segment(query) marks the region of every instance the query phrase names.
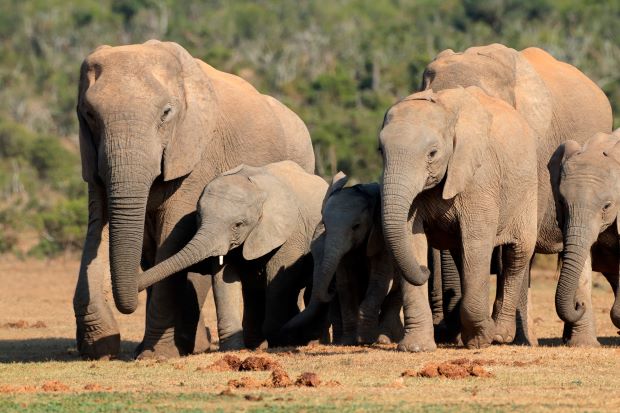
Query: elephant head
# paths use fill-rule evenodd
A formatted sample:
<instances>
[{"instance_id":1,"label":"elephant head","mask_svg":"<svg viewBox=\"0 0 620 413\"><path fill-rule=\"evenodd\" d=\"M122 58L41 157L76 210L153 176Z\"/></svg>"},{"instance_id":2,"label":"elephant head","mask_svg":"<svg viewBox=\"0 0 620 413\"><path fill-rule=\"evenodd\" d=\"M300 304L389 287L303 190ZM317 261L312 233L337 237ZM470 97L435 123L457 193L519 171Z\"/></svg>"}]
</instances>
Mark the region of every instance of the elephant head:
<instances>
[{"instance_id":1,"label":"elephant head","mask_svg":"<svg viewBox=\"0 0 620 413\"><path fill-rule=\"evenodd\" d=\"M385 241L406 280L415 285L423 285L430 275L428 269L419 265L414 255L414 236L412 232L412 205L421 194L436 187L441 188L443 199L451 200L466 189L483 160L490 138L491 115L481 103L481 99L489 99L479 88L471 87L446 90L435 94L430 90L411 95L393 106L386 113L383 126L379 136L379 149L383 157L382 214Z\"/></svg>"},{"instance_id":2,"label":"elephant head","mask_svg":"<svg viewBox=\"0 0 620 413\"><path fill-rule=\"evenodd\" d=\"M241 165L216 178L206 186L198 202L198 230L192 239L176 254L141 274L138 287L141 290L171 275L211 257L223 256L236 247L241 247L244 259L253 260L262 257L285 243L299 225L300 207L294 194L283 182L262 168Z\"/></svg>"},{"instance_id":3,"label":"elephant head","mask_svg":"<svg viewBox=\"0 0 620 413\"><path fill-rule=\"evenodd\" d=\"M178 44L149 41L143 44L115 47L101 46L85 59L81 67L77 111L80 128L80 143L83 179L93 185L103 185L107 193L107 213L109 221L110 264L113 294L116 306L122 313L131 313L137 308L138 276L142 248L146 206L150 188L156 179L168 181L188 175L201 158L208 139L204 139L215 127L216 105L211 83L197 60Z\"/></svg>"},{"instance_id":4,"label":"elephant head","mask_svg":"<svg viewBox=\"0 0 620 413\"><path fill-rule=\"evenodd\" d=\"M553 106L550 92L540 76L529 62L524 53L500 44L489 45L469 48L463 52L457 53L450 49L445 50L438 54L432 62L428 64L424 71L421 88L425 90L431 89L436 92L459 87L477 86L490 96L503 100L515 108L526 120L539 136L545 136L551 119ZM529 54L548 61L555 61L552 56L537 48L526 49Z\"/></svg>"},{"instance_id":5,"label":"elephant head","mask_svg":"<svg viewBox=\"0 0 620 413\"><path fill-rule=\"evenodd\" d=\"M560 275L555 298L557 313L563 321L573 323L580 319L586 311L582 303L576 302L576 294L581 274L587 258L600 233L613 225L620 234L620 221L618 215L620 211L620 136L602 133L598 133L591 138L581 147L577 142L569 140L558 148L549 162L549 166L552 183L557 202L558 219L563 229L564 245ZM614 305L611 311L611 318L615 325L620 328L620 289L617 289Z\"/></svg>"},{"instance_id":6,"label":"elephant head","mask_svg":"<svg viewBox=\"0 0 620 413\"><path fill-rule=\"evenodd\" d=\"M322 221L317 228L312 246L312 253L314 264L312 294L310 302L305 310L287 323L283 330L288 334L306 325L316 319L325 305L331 301L333 297L330 287L338 266L345 255L357 248L363 248L369 256L374 255L383 245L383 238L378 214L380 205L380 189L378 184L361 184L345 188L348 178L344 173L340 172L335 175L323 201L322 214Z\"/></svg>"}]
</instances>

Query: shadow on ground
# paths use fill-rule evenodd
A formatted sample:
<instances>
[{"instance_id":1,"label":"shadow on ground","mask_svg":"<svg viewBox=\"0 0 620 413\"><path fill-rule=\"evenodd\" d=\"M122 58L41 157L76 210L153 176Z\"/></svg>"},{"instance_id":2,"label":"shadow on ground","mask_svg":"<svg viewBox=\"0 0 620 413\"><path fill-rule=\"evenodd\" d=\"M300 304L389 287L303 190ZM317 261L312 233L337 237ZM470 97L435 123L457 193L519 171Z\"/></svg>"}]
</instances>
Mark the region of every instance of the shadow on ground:
<instances>
[{"instance_id":1,"label":"shadow on ground","mask_svg":"<svg viewBox=\"0 0 620 413\"><path fill-rule=\"evenodd\" d=\"M609 336L605 337L597 337L601 345L605 347L620 347L620 336ZM557 337L551 338L539 338L539 345L546 347L554 347L563 346L564 344L561 338Z\"/></svg>"},{"instance_id":2,"label":"shadow on ground","mask_svg":"<svg viewBox=\"0 0 620 413\"><path fill-rule=\"evenodd\" d=\"M77 361L81 359L76 347L76 343L74 339L64 338L33 338L31 339L0 340L0 364L19 362L67 361ZM118 358L121 360L131 360L133 352L139 343L131 341L121 341L121 353Z\"/></svg>"}]
</instances>

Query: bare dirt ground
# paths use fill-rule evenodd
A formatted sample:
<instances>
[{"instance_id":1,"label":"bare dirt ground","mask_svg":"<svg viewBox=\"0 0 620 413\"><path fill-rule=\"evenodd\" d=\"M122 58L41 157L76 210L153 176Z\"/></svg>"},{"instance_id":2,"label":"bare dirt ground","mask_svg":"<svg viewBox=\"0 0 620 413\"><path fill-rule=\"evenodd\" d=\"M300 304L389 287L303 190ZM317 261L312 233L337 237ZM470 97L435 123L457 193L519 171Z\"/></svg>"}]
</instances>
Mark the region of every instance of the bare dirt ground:
<instances>
[{"instance_id":1,"label":"bare dirt ground","mask_svg":"<svg viewBox=\"0 0 620 413\"><path fill-rule=\"evenodd\" d=\"M599 339L604 346L596 349L572 349L560 345L562 324L556 315L553 305L556 276L554 272L536 271L533 283L534 317L541 347L496 346L478 351L445 346L432 353L410 354L393 351L395 346L359 347L318 346L267 351L225 353L233 358L222 359L225 354L215 352L166 361L131 361L131 352L142 336L144 315L144 296L139 311L130 316L118 315L123 341L121 360L92 362L79 360L74 341L74 320L71 301L79 263L75 260L35 261L24 262L0 257L0 411L266 411L471 411L620 411L620 339L608 316L613 297L604 277L595 276L593 290ZM211 330L216 332L212 300L208 300L205 316ZM246 359L252 356L264 357L268 360Z\"/></svg>"}]
</instances>

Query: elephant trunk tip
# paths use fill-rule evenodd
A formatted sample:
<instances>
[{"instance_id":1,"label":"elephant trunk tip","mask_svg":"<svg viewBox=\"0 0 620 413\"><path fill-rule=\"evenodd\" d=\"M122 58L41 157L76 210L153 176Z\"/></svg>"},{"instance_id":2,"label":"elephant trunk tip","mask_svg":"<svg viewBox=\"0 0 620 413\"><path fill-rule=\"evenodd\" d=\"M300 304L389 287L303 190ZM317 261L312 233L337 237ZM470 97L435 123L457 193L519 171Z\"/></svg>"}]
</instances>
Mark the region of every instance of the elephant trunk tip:
<instances>
[{"instance_id":1,"label":"elephant trunk tip","mask_svg":"<svg viewBox=\"0 0 620 413\"><path fill-rule=\"evenodd\" d=\"M573 307L556 304L557 312L560 319L566 323L574 324L582 318L586 310L584 303L580 302L575 302Z\"/></svg>"},{"instance_id":2,"label":"elephant trunk tip","mask_svg":"<svg viewBox=\"0 0 620 413\"><path fill-rule=\"evenodd\" d=\"M135 288L129 289L122 289L122 292L117 289L118 288L113 288L113 295L115 304L118 311L124 314L131 314L135 312L137 308L138 304L138 288L137 283L133 283Z\"/></svg>"},{"instance_id":3,"label":"elephant trunk tip","mask_svg":"<svg viewBox=\"0 0 620 413\"><path fill-rule=\"evenodd\" d=\"M425 284L429 280L430 276L430 270L425 266L421 265L419 268L419 271L402 271L403 276L407 282L415 286L421 286Z\"/></svg>"}]
</instances>

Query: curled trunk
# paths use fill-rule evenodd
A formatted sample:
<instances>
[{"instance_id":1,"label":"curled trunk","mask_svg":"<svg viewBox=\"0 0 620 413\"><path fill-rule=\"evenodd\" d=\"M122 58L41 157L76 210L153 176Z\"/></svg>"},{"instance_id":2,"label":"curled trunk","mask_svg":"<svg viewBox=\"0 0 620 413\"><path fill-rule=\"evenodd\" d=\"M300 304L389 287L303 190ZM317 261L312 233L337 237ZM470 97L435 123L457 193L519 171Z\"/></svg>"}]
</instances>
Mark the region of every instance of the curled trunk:
<instances>
[{"instance_id":1,"label":"curled trunk","mask_svg":"<svg viewBox=\"0 0 620 413\"><path fill-rule=\"evenodd\" d=\"M138 290L141 291L156 283L205 259L212 256L212 248L206 240L211 239L204 231L199 229L195 236L177 253L146 271L139 275Z\"/></svg>"},{"instance_id":2,"label":"curled trunk","mask_svg":"<svg viewBox=\"0 0 620 413\"><path fill-rule=\"evenodd\" d=\"M591 244L584 224L588 220L571 217L567 225L564 238L564 249L562 255L562 261L561 270L555 297L556 310L559 316L564 322L573 323L579 321L585 312L585 308L582 303L577 302L576 295L579 285L579 280L583 270L586 260L590 253Z\"/></svg>"},{"instance_id":3,"label":"curled trunk","mask_svg":"<svg viewBox=\"0 0 620 413\"><path fill-rule=\"evenodd\" d=\"M383 225L386 244L392 253L405 279L410 283L417 286L423 285L429 278L430 272L426 267L422 268L415 257L414 247L414 238L411 226L408 220L411 206L415 198L420 191L410 191L408 187L399 181L403 179L386 174L383 185Z\"/></svg>"}]
</instances>

